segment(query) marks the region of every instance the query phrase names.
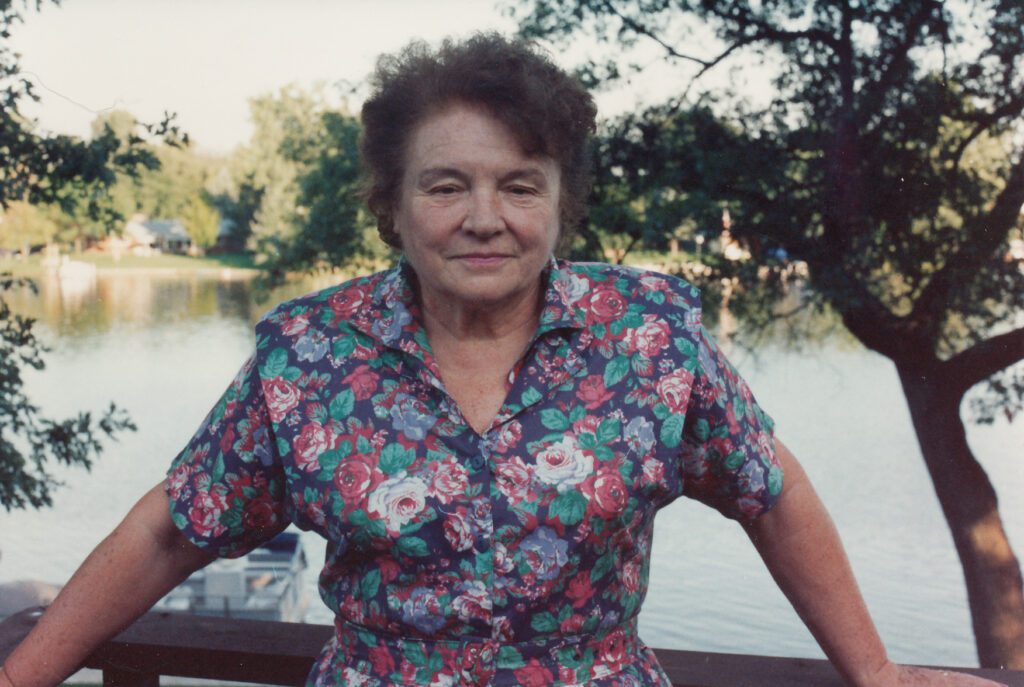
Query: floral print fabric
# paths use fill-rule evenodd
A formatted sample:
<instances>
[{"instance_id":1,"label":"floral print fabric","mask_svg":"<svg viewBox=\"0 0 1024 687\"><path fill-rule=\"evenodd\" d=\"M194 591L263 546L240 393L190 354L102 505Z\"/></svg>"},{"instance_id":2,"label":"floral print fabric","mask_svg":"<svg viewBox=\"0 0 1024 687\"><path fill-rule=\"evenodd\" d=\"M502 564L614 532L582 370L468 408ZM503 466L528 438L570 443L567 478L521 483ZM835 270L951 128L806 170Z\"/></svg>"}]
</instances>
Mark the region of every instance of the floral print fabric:
<instances>
[{"instance_id":1,"label":"floral print fabric","mask_svg":"<svg viewBox=\"0 0 1024 687\"><path fill-rule=\"evenodd\" d=\"M309 678L316 685L668 685L653 655L636 637L636 620L647 586L654 515L681 494L702 500L730 517L752 519L769 509L781 492L782 472L774 456L772 424L701 324L698 292L681 280L626 268L554 261L545 273L545 301L533 343L508 376L506 400L486 432L477 435L446 392L430 350L415 299L415 276L407 264L284 303L257 324L255 352L168 473L172 518L192 542L221 556L240 556L292 523L328 539L327 559L320 577L321 596L336 616L336 631Z\"/></svg>"}]
</instances>

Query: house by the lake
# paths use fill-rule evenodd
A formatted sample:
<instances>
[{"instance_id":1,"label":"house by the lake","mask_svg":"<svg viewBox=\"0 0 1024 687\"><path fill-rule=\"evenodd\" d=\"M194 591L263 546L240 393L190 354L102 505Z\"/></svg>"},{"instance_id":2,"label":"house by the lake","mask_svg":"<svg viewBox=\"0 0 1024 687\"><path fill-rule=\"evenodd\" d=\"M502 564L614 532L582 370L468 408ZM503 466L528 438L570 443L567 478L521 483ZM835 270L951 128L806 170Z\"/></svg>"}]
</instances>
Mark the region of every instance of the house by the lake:
<instances>
[{"instance_id":1,"label":"house by the lake","mask_svg":"<svg viewBox=\"0 0 1024 687\"><path fill-rule=\"evenodd\" d=\"M149 219L144 215L136 214L129 219L124 228L124 237L129 243L131 252L138 255L147 255L155 253L167 253L186 254L190 252L192 241L181 221L176 219Z\"/></svg>"}]
</instances>

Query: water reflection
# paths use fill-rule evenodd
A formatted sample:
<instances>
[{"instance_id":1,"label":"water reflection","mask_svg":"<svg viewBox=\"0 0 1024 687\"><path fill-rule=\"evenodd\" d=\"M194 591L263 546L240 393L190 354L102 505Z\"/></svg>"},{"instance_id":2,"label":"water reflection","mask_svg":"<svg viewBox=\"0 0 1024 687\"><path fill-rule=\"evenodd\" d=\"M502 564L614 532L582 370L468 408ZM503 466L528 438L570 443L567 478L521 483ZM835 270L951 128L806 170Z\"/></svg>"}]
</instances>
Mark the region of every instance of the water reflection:
<instances>
[{"instance_id":1,"label":"water reflection","mask_svg":"<svg viewBox=\"0 0 1024 687\"><path fill-rule=\"evenodd\" d=\"M16 313L36 319L42 327L61 340L61 344L73 346L84 338L121 329L138 330L167 327L187 323L192 326L206 319L227 320L253 324L276 303L329 284L324 278L299 280L261 295L266 296L257 300L252 276L240 272L183 274L171 272L165 275L158 272L127 271L103 273L88 280L64 280L53 271L35 279L39 295L26 288L12 290L6 297Z\"/></svg>"}]
</instances>

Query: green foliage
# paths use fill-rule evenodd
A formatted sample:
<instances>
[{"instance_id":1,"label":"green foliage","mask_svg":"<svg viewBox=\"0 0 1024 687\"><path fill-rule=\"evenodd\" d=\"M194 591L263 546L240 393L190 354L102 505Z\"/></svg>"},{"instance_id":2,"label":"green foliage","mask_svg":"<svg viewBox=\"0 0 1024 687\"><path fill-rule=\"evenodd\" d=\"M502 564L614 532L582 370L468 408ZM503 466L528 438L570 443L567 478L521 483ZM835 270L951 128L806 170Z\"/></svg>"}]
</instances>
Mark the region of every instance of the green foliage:
<instances>
[{"instance_id":1,"label":"green foliage","mask_svg":"<svg viewBox=\"0 0 1024 687\"><path fill-rule=\"evenodd\" d=\"M331 107L321 89L305 91L293 86L282 89L278 94L259 97L249 102L255 131L249 144L240 149L230 161L231 185L212 200L243 235L248 235L248 245L273 282L280 282L287 272L349 267L358 262L386 259L389 251L375 238L372 221L366 216L359 198L358 121L346 112Z\"/></svg>"},{"instance_id":2,"label":"green foliage","mask_svg":"<svg viewBox=\"0 0 1024 687\"><path fill-rule=\"evenodd\" d=\"M0 224L0 248L11 250L20 250L25 246L41 245L50 242L58 232L58 225L48 213L36 207L24 202L14 202L9 204Z\"/></svg>"},{"instance_id":3,"label":"green foliage","mask_svg":"<svg viewBox=\"0 0 1024 687\"><path fill-rule=\"evenodd\" d=\"M189 145L167 145L156 143L139 143L138 146L152 156L156 163L153 167L138 165L131 169L121 170L115 175L116 181L107 189L110 214L114 221L103 230L104 235L112 227L120 228L120 220L138 213L154 219L183 219L189 213L198 211L196 199L205 200L209 186L223 164L219 161L201 154ZM94 136L106 131L112 132L127 146L131 135L123 133L138 125L131 113L116 110L100 116L92 124Z\"/></svg>"},{"instance_id":4,"label":"green foliage","mask_svg":"<svg viewBox=\"0 0 1024 687\"><path fill-rule=\"evenodd\" d=\"M12 313L5 300L0 296L0 505L6 509L49 506L52 502L51 492L59 484L47 468L48 463L83 466L88 469L102 448L100 436L110 437L119 431L136 429L127 415L113 405L97 418L87 411L66 419L52 419L41 414L24 393L22 372L26 366L40 371L45 367L42 357L44 348L33 333L33 320ZM0 294L14 288L34 288L31 282L0 274Z\"/></svg>"},{"instance_id":5,"label":"green foliage","mask_svg":"<svg viewBox=\"0 0 1024 687\"><path fill-rule=\"evenodd\" d=\"M266 95L250 100L250 112L254 130L249 144L241 148L233 157L231 165L236 188L235 199L247 206L239 213L243 228L250 234L248 247L255 252L258 260L269 265L277 264L282 251L289 245L297 234L303 218L303 211L298 203L300 177L308 169L322 139L321 115L328 108L321 90L307 92L293 86L284 88L276 95Z\"/></svg>"},{"instance_id":6,"label":"green foliage","mask_svg":"<svg viewBox=\"0 0 1024 687\"><path fill-rule=\"evenodd\" d=\"M21 100L38 100L31 81L20 76L17 56L4 41L0 40L0 79L4 84L0 89L0 206L5 208L10 201L19 200L33 204L55 203L66 210L72 209L77 201L96 187L104 188L113 184L117 170L133 170L138 167L153 168L158 164L153 154L140 145L144 140L133 129L123 141L111 126L104 126L102 132L88 141L65 135L49 135L37 132L32 121L26 119L17 111ZM144 134L178 144L188 141L173 124L173 118L169 116L157 125L138 125ZM21 21L21 13L13 2L3 2L0 6L0 38L6 37L14 26Z\"/></svg>"},{"instance_id":7,"label":"green foliage","mask_svg":"<svg viewBox=\"0 0 1024 687\"><path fill-rule=\"evenodd\" d=\"M181 215L182 221L188 233L195 245L202 249L207 249L215 244L218 236L220 224L220 216L217 210L209 205L201 196L194 196Z\"/></svg>"},{"instance_id":8,"label":"green foliage","mask_svg":"<svg viewBox=\"0 0 1024 687\"><path fill-rule=\"evenodd\" d=\"M69 136L53 136L36 132L34 123L21 116L17 108L24 99L36 99L30 80L20 77L18 59L5 40L22 17L14 2L0 2L0 112L0 211L7 231L26 232L29 241L49 241L61 230L44 205L96 219L105 216L103 191L115 182L117 170L151 169L158 162L131 127L118 129L122 137L110 126L104 126L101 133L88 142ZM33 321L13 314L4 299L0 297L0 505L7 509L50 505L52 490L58 483L47 469L52 462L88 467L101 448L100 436L134 428L126 415L113 406L96 419L87 411L60 421L43 416L24 394L22 372L27 366L41 371L43 347L32 332ZM159 125L142 127L151 135L177 137L169 118ZM28 283L5 274L0 275L0 295L15 287L28 287Z\"/></svg>"}]
</instances>

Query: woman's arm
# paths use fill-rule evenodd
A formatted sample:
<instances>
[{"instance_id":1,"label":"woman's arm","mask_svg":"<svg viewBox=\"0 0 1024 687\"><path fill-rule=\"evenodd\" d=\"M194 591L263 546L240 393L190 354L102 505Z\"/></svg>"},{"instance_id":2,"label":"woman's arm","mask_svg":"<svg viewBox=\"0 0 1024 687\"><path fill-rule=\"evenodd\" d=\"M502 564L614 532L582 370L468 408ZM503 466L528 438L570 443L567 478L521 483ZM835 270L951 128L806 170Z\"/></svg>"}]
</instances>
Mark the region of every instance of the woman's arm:
<instances>
[{"instance_id":1,"label":"woman's arm","mask_svg":"<svg viewBox=\"0 0 1024 687\"><path fill-rule=\"evenodd\" d=\"M786 476L782 495L773 509L744 527L775 580L833 664L849 685L880 687L896 686L973 687L993 686L997 683L967 675L899 666L890 662L858 588L835 526L798 461L781 441L776 441L777 452Z\"/></svg>"},{"instance_id":2,"label":"woman's arm","mask_svg":"<svg viewBox=\"0 0 1024 687\"><path fill-rule=\"evenodd\" d=\"M95 648L135 620L171 589L214 558L186 540L171 521L167 497L162 482L143 496L121 523L87 558L53 602L32 631L10 656L0 671L0 687L38 687L55 685L75 670Z\"/></svg>"}]
</instances>

